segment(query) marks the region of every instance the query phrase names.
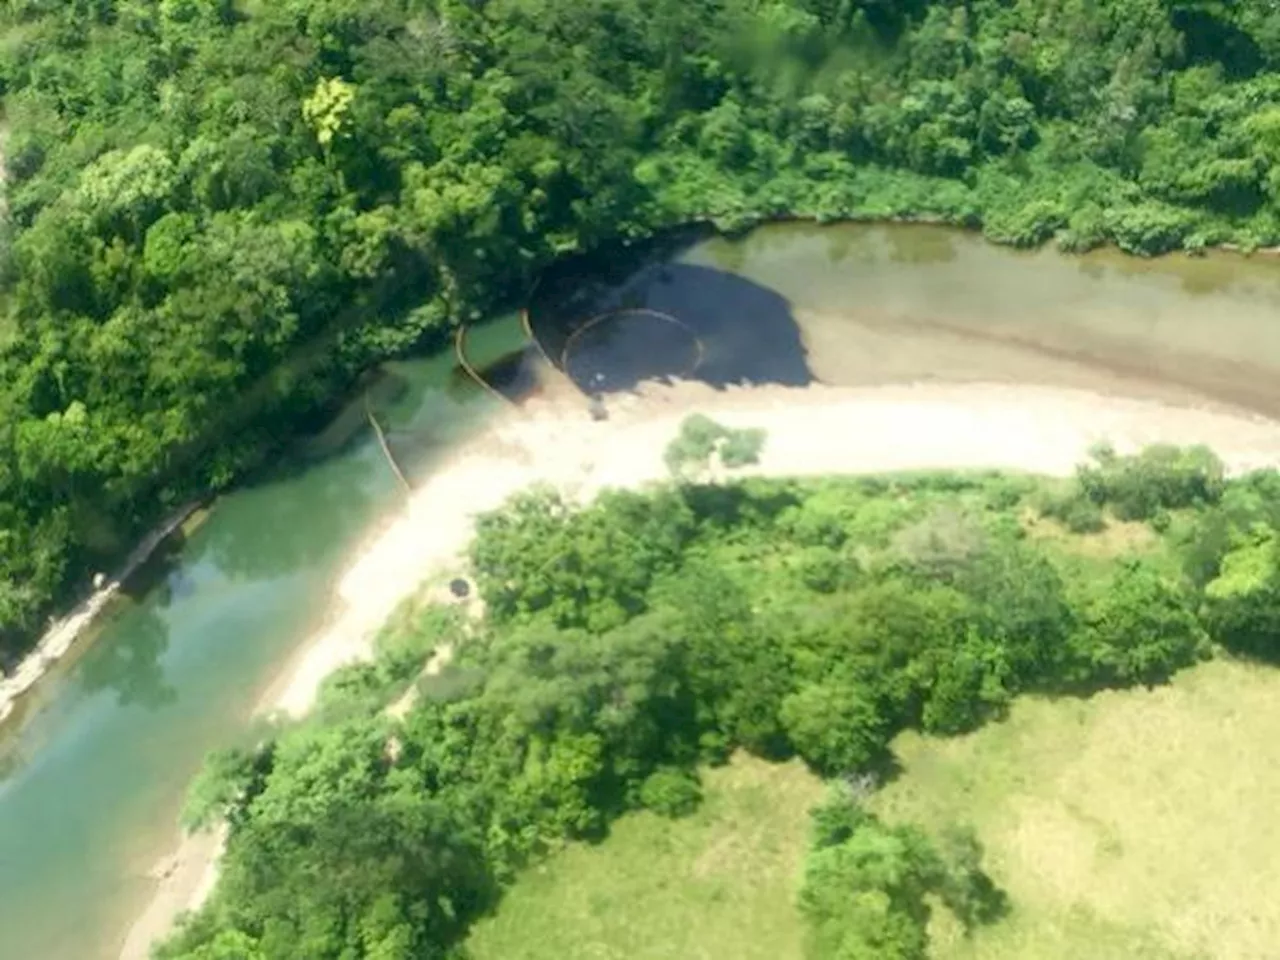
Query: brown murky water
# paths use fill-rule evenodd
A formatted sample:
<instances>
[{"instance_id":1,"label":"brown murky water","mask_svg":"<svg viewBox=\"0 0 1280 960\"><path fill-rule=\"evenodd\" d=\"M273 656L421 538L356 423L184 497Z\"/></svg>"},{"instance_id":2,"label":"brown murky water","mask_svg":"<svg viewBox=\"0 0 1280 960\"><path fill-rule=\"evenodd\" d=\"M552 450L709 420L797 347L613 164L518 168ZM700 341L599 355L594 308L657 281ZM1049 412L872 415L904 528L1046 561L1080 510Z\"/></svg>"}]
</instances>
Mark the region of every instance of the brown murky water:
<instances>
[{"instance_id":1,"label":"brown murky water","mask_svg":"<svg viewBox=\"0 0 1280 960\"><path fill-rule=\"evenodd\" d=\"M685 252L684 260L741 274L785 297L800 328L813 376L833 384L862 385L909 380L1027 382L1080 387L1170 400L1210 400L1280 416L1280 260L1227 254L1138 260L1108 249L1072 258L1050 249L1026 253L989 245L973 234L922 225L877 226L788 224L760 231L738 241L709 240Z\"/></svg>"},{"instance_id":2,"label":"brown murky water","mask_svg":"<svg viewBox=\"0 0 1280 960\"><path fill-rule=\"evenodd\" d=\"M699 358L698 377L711 383L776 382L799 385L816 379L834 385L870 385L908 381L1013 382L1077 387L1146 398L1230 406L1280 416L1280 259L1219 253L1140 260L1109 250L1068 257L1051 248L1030 252L994 247L973 234L931 225L771 225L742 238L707 238L636 266L588 260L563 267L544 288L554 290L534 307L535 327L546 348L586 390L625 389L654 374L678 375Z\"/></svg>"}]
</instances>

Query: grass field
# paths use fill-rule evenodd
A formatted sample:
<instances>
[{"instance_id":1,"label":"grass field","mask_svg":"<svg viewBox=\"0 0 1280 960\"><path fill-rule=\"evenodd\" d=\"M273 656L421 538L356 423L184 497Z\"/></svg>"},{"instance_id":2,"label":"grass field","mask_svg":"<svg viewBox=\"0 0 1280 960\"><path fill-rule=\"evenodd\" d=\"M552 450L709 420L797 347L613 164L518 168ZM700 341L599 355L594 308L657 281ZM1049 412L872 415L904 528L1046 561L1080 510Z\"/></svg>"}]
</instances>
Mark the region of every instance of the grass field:
<instances>
[{"instance_id":1,"label":"grass field","mask_svg":"<svg viewBox=\"0 0 1280 960\"><path fill-rule=\"evenodd\" d=\"M1216 660L1185 672L1166 688L1100 694L1088 700L1022 699L1007 720L960 739L931 739L908 733L896 742L904 772L876 796L873 806L888 819L914 821L931 830L956 823L973 825L986 847L986 865L1013 903L1008 917L966 939L941 910L931 930L937 960L1277 960L1280 948L1280 671ZM602 845L571 847L519 881L494 916L478 925L469 943L477 960L794 960L802 955L803 929L794 901L809 826L806 812L822 795L821 785L798 764L772 765L745 758L705 775L706 803L691 819L672 822L645 813L624 817Z\"/></svg>"},{"instance_id":2,"label":"grass field","mask_svg":"<svg viewBox=\"0 0 1280 960\"><path fill-rule=\"evenodd\" d=\"M705 803L693 816L673 822L643 811L620 819L602 845L574 845L523 877L504 899L496 915L477 925L468 944L475 960L795 960L800 957L804 930L794 902L809 832L808 810L823 796L823 786L797 762L778 765L740 756L728 766L704 772Z\"/></svg>"},{"instance_id":3,"label":"grass field","mask_svg":"<svg viewBox=\"0 0 1280 960\"><path fill-rule=\"evenodd\" d=\"M1009 720L963 738L939 741L906 734L896 744L905 772L876 798L875 807L889 818L915 821L929 828L956 822L973 824L985 845L990 872L1009 894L1013 908L1008 918L965 941L944 923L934 925L935 956L941 960L1192 960L1274 960L1280 953L1280 672L1217 660L1181 674L1168 688L1108 693L1086 700L1024 700L1015 705Z\"/></svg>"}]
</instances>

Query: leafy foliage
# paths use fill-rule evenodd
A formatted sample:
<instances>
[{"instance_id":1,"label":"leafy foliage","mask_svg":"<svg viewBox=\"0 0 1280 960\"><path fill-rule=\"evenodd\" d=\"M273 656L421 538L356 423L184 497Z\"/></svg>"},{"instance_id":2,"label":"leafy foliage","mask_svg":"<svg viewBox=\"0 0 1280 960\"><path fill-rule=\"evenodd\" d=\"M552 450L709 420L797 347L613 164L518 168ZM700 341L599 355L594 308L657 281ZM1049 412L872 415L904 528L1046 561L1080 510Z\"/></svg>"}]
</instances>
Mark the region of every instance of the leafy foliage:
<instances>
[{"instance_id":1,"label":"leafy foliage","mask_svg":"<svg viewBox=\"0 0 1280 960\"><path fill-rule=\"evenodd\" d=\"M1001 896L978 866L982 850L970 834L952 840L946 856L920 831L912 827L888 827L849 798L834 792L831 798L813 811L814 833L811 851L807 859L799 904L813 926L809 955L815 958L891 958L895 960L923 960L927 955L930 897L936 897L968 925L995 919L1005 907Z\"/></svg>"},{"instance_id":2,"label":"leafy foliage","mask_svg":"<svg viewBox=\"0 0 1280 960\"><path fill-rule=\"evenodd\" d=\"M215 756L192 796L194 818L226 817L231 829L225 877L212 902L160 951L169 960L230 954L263 957L446 957L522 868L570 840L599 838L618 814L637 807L679 817L699 804L699 769L741 748L771 759L797 756L838 783L870 784L892 767L891 740L907 727L945 735L973 729L999 713L1022 691L1068 693L1159 682L1210 653L1211 639L1241 653L1274 657L1280 574L1276 473L1220 480L1196 451L1158 451L1112 467L1101 485L1144 504L1146 477L1175 512L1166 533L1146 555L1093 558L1087 563L1025 533L1019 519L1043 494L1040 484L997 476L937 474L856 480L750 481L709 487L683 483L642 493L609 493L586 507L572 507L547 490L524 494L481 522L473 554L488 616L466 628L448 611L412 608L388 631L375 664L348 668L334 680L324 710L255 750ZM987 922L1005 909L971 834L935 836L875 821L842 791L819 809L799 903L811 926L813 957L923 957L930 911L942 904L966 926ZM400 718L382 712L440 643L454 650L453 660ZM813 575L815 550L829 574Z\"/></svg>"},{"instance_id":3,"label":"leafy foliage","mask_svg":"<svg viewBox=\"0 0 1280 960\"><path fill-rule=\"evenodd\" d=\"M678 817L692 812L701 801L701 788L695 776L689 771L678 768L664 768L654 772L640 785L639 802L646 808L670 817Z\"/></svg>"},{"instance_id":4,"label":"leafy foliage","mask_svg":"<svg viewBox=\"0 0 1280 960\"><path fill-rule=\"evenodd\" d=\"M1202 447L1181 448L1165 445L1154 445L1133 456L1121 457L1108 447L1099 448L1094 455L1095 465L1083 467L1077 472L1081 489L1094 503L1109 505L1121 520L1152 520L1159 511L1215 502L1221 497L1224 486L1224 469L1222 463L1209 449Z\"/></svg>"},{"instance_id":5,"label":"leafy foliage","mask_svg":"<svg viewBox=\"0 0 1280 960\"><path fill-rule=\"evenodd\" d=\"M757 428L734 429L725 427L702 414L692 414L683 421L678 435L668 446L664 454L664 460L673 477L706 469L715 455L725 468L736 468L756 463L765 441L765 432Z\"/></svg>"},{"instance_id":6,"label":"leafy foliage","mask_svg":"<svg viewBox=\"0 0 1280 960\"><path fill-rule=\"evenodd\" d=\"M1055 0L884 3L816 0L491 0L483 5L452 0L100 0L72 3L23 0L1 12L0 78L6 118L7 209L0 240L4 309L0 346L0 641L12 649L28 641L47 605L186 495L224 487L376 360L440 339L448 327L520 292L552 258L698 219L736 230L778 215L933 218L983 228L998 241L1026 245L1056 237L1071 250L1111 242L1139 254L1229 241L1247 249L1280 241L1279 15L1265 5L1115 0L1065 6ZM749 461L755 440L725 444L725 463Z\"/></svg>"},{"instance_id":7,"label":"leafy foliage","mask_svg":"<svg viewBox=\"0 0 1280 960\"><path fill-rule=\"evenodd\" d=\"M1102 682L1125 684L1167 681L1172 669L1208 655L1207 635L1197 618L1190 598L1157 573L1139 563L1133 563L1118 570L1104 593L1085 610L1083 628L1077 639L1080 661L1076 666L1081 674Z\"/></svg>"}]
</instances>

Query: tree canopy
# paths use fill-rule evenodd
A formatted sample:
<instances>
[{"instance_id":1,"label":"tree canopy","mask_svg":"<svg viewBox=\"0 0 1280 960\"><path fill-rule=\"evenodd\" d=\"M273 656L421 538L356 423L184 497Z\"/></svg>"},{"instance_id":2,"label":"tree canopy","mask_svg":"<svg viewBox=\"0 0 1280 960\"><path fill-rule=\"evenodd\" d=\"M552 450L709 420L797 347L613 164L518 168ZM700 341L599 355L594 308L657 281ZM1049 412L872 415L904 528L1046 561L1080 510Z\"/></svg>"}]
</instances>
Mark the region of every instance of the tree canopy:
<instances>
[{"instance_id":1,"label":"tree canopy","mask_svg":"<svg viewBox=\"0 0 1280 960\"><path fill-rule=\"evenodd\" d=\"M1098 489L1094 470L1125 478L1104 522L1176 491L1193 490L1143 548L1103 555L1083 542L1031 533L1027 520L1049 482L985 475L689 484L610 494L583 508L546 489L527 492L481 522L471 559L487 612L475 621L440 607L411 608L386 630L375 663L347 668L328 681L316 715L248 752L217 753L192 792L192 820L226 819L231 829L224 875L211 902L159 951L165 960L234 956L261 958L348 958L459 957L471 922L490 909L521 870L568 842L601 838L619 814L638 808L681 817L700 803L699 771L742 749L771 760L797 756L832 782L832 800L814 811L814 835L796 902L811 927L811 957L926 957L930 912L945 906L966 927L988 922L1005 909L1004 897L982 870L980 846L963 831L932 837L909 825L881 823L861 806L860 795L893 772L892 739L907 728L945 736L974 730L1028 691L1058 696L1161 682L1219 649L1262 658L1280 658L1272 611L1280 576L1274 470L1229 480L1209 452L1159 449L1129 458L1105 452L1073 482L1080 497ZM419 679L425 656L443 646L453 653L442 674ZM416 683L417 698L403 714L383 709Z\"/></svg>"},{"instance_id":2,"label":"tree canopy","mask_svg":"<svg viewBox=\"0 0 1280 960\"><path fill-rule=\"evenodd\" d=\"M6 204L0 263L0 637L11 649L29 639L48 603L181 497L225 486L377 359L439 339L446 328L516 296L552 258L697 219L736 229L772 216L935 218L978 226L1000 242L1034 244L1055 236L1071 250L1109 241L1143 254L1231 241L1247 248L1279 241L1280 13L1266 5L1184 0L910 0L280 0L14 0L0 14Z\"/></svg>"}]
</instances>

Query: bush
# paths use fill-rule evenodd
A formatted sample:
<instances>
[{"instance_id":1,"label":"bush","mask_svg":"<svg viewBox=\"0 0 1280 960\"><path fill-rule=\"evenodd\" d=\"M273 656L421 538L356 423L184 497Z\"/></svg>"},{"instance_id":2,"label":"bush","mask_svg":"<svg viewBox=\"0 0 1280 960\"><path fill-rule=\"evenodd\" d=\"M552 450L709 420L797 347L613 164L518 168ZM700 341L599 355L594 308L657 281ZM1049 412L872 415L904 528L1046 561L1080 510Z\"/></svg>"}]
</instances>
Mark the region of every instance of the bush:
<instances>
[{"instance_id":1,"label":"bush","mask_svg":"<svg viewBox=\"0 0 1280 960\"><path fill-rule=\"evenodd\" d=\"M852 558L847 558L835 550L825 546L815 546L804 550L799 556L799 574L801 581L808 589L821 593L833 593L840 587L849 585L857 571L856 561Z\"/></svg>"},{"instance_id":2,"label":"bush","mask_svg":"<svg viewBox=\"0 0 1280 960\"><path fill-rule=\"evenodd\" d=\"M1280 660L1280 544L1274 532L1254 533L1252 541L1241 544L1222 557L1218 574L1205 588L1205 620L1213 638L1234 652L1270 661Z\"/></svg>"},{"instance_id":3,"label":"bush","mask_svg":"<svg viewBox=\"0 0 1280 960\"><path fill-rule=\"evenodd\" d=\"M1176 250L1182 245L1183 238L1195 229L1197 218L1188 211L1154 202L1148 202L1140 205L1120 208L1108 214L1107 221L1110 234L1120 248L1129 253L1152 256Z\"/></svg>"},{"instance_id":4,"label":"bush","mask_svg":"<svg viewBox=\"0 0 1280 960\"><path fill-rule=\"evenodd\" d=\"M1163 444L1149 446L1134 456L1118 456L1111 447L1101 446L1093 452L1094 464L1080 467L1077 475L1081 487L1087 496L1097 504L1110 506L1121 520L1150 520L1161 509L1169 510L1219 502L1225 487L1225 469L1219 458L1208 448L1201 446L1182 448Z\"/></svg>"},{"instance_id":5,"label":"bush","mask_svg":"<svg viewBox=\"0 0 1280 960\"><path fill-rule=\"evenodd\" d=\"M972 835L951 831L941 850L918 827L887 825L855 804L850 798L834 791L830 799L812 812L813 834L798 905L811 926L812 941L807 955L813 958L881 958L897 960L922 960L928 953L931 901L936 900L946 905L967 929L1000 916L1006 899L980 867L982 849Z\"/></svg>"},{"instance_id":6,"label":"bush","mask_svg":"<svg viewBox=\"0 0 1280 960\"><path fill-rule=\"evenodd\" d=\"M1049 494L1042 499L1039 508L1041 515L1057 521L1073 533L1080 534L1096 533L1105 529L1106 523L1102 507L1087 495L1079 484L1075 484L1063 492Z\"/></svg>"},{"instance_id":7,"label":"bush","mask_svg":"<svg viewBox=\"0 0 1280 960\"><path fill-rule=\"evenodd\" d=\"M678 435L668 446L665 452L664 460L668 468L673 474L682 472L685 467L706 465L726 431L724 427L702 414L691 414L682 422Z\"/></svg>"},{"instance_id":8,"label":"bush","mask_svg":"<svg viewBox=\"0 0 1280 960\"><path fill-rule=\"evenodd\" d=\"M1058 235L1058 245L1063 251L1075 253L1084 252L1100 246L1106 242L1107 238L1106 218L1103 209L1095 203L1085 203L1073 212L1069 218L1067 228Z\"/></svg>"},{"instance_id":9,"label":"bush","mask_svg":"<svg viewBox=\"0 0 1280 960\"><path fill-rule=\"evenodd\" d=\"M806 508L790 510L779 519L779 530L800 547L822 547L833 550L838 550L847 542L849 534L839 517Z\"/></svg>"},{"instance_id":10,"label":"bush","mask_svg":"<svg viewBox=\"0 0 1280 960\"><path fill-rule=\"evenodd\" d=\"M658 770L645 779L641 786L639 794L640 802L645 808L667 817L674 818L685 816L696 810L702 800L701 786L694 772L679 768L665 767Z\"/></svg>"},{"instance_id":11,"label":"bush","mask_svg":"<svg viewBox=\"0 0 1280 960\"><path fill-rule=\"evenodd\" d=\"M1177 670L1189 665L1209 654L1208 638L1186 595L1154 570L1135 562L1122 569L1115 577L1104 594L1093 602L1085 614L1085 624L1073 642L1081 658L1080 668L1090 681L1126 685L1137 683L1151 684L1167 680Z\"/></svg>"},{"instance_id":12,"label":"bush","mask_svg":"<svg viewBox=\"0 0 1280 960\"><path fill-rule=\"evenodd\" d=\"M1033 479L1023 476L1007 476L998 474L983 478L983 501L988 510L1000 512L1008 512L1022 502L1036 487L1036 483Z\"/></svg>"},{"instance_id":13,"label":"bush","mask_svg":"<svg viewBox=\"0 0 1280 960\"><path fill-rule=\"evenodd\" d=\"M721 461L726 468L735 468L758 463L760 451L763 447L766 435L764 430L757 428L748 428L740 430L730 430L726 432L719 449Z\"/></svg>"},{"instance_id":14,"label":"bush","mask_svg":"<svg viewBox=\"0 0 1280 960\"><path fill-rule=\"evenodd\" d=\"M999 644L982 642L975 637L971 637L939 663L932 678L921 716L921 724L927 732L941 734L957 734L975 729L990 716L1001 713L1011 699L1012 670Z\"/></svg>"},{"instance_id":15,"label":"bush","mask_svg":"<svg viewBox=\"0 0 1280 960\"><path fill-rule=\"evenodd\" d=\"M802 686L783 700L780 713L786 733L802 757L821 773L842 775L867 769L886 747L888 736L888 723L875 697L865 684L852 679L846 680L832 679L825 683Z\"/></svg>"},{"instance_id":16,"label":"bush","mask_svg":"<svg viewBox=\"0 0 1280 960\"><path fill-rule=\"evenodd\" d=\"M680 475L690 468L695 471L706 469L713 455L718 453L722 464L727 468L735 468L757 463L765 440L765 431L756 428L736 429L728 428L701 414L692 414L683 421L678 435L668 446L664 455L664 461L671 475Z\"/></svg>"},{"instance_id":17,"label":"bush","mask_svg":"<svg viewBox=\"0 0 1280 960\"><path fill-rule=\"evenodd\" d=\"M380 632L375 641L379 673L388 685L405 682L416 677L432 654L440 645L453 646L460 641L462 634L462 615L457 608L433 604L423 605L412 599L393 615L392 621Z\"/></svg>"},{"instance_id":18,"label":"bush","mask_svg":"<svg viewBox=\"0 0 1280 960\"><path fill-rule=\"evenodd\" d=\"M1015 209L994 211L984 218L984 233L994 241L1020 247L1037 247L1052 237L1058 229L1066 225L1067 220L1058 201L1046 199L1037 199Z\"/></svg>"}]
</instances>

